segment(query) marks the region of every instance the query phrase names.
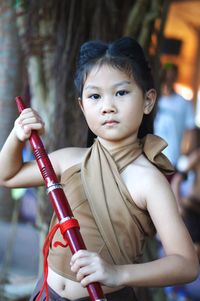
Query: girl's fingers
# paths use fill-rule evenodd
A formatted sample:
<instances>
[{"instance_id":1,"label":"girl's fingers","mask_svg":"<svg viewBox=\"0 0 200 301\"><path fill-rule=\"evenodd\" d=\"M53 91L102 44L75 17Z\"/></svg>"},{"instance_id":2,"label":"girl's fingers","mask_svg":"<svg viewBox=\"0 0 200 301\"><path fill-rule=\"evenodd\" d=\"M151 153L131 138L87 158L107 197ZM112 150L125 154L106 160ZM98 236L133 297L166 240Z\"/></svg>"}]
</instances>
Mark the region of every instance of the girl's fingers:
<instances>
[{"instance_id":1,"label":"girl's fingers","mask_svg":"<svg viewBox=\"0 0 200 301\"><path fill-rule=\"evenodd\" d=\"M21 121L21 125L31 124L40 123L38 124L43 124L43 121L39 119L38 119L35 117L29 117L31 118L22 119Z\"/></svg>"},{"instance_id":2,"label":"girl's fingers","mask_svg":"<svg viewBox=\"0 0 200 301\"><path fill-rule=\"evenodd\" d=\"M90 258L84 257L86 258L78 258L73 262L75 263L71 264L71 270L76 273L80 270L80 268L87 266L88 266L93 263L93 260Z\"/></svg>"},{"instance_id":3,"label":"girl's fingers","mask_svg":"<svg viewBox=\"0 0 200 301\"><path fill-rule=\"evenodd\" d=\"M79 250L79 251L75 253L72 257L70 262L71 268L71 269L73 272L77 272L80 268L81 267L88 265L95 262L95 258L99 256L96 253L90 252L86 250Z\"/></svg>"},{"instance_id":4,"label":"girl's fingers","mask_svg":"<svg viewBox=\"0 0 200 301\"><path fill-rule=\"evenodd\" d=\"M95 274L97 273L92 273L94 274L90 274L81 279L80 283L81 283L82 286L85 287L91 283L98 282L99 282L99 279L97 275Z\"/></svg>"},{"instance_id":5,"label":"girl's fingers","mask_svg":"<svg viewBox=\"0 0 200 301\"><path fill-rule=\"evenodd\" d=\"M104 265L105 265L104 261L100 258L98 254L85 250L81 250L76 253L72 256L71 263L71 269L76 275L77 281L79 281L83 287L87 286L89 283L103 280L105 276L104 273L105 270Z\"/></svg>"},{"instance_id":6,"label":"girl's fingers","mask_svg":"<svg viewBox=\"0 0 200 301\"><path fill-rule=\"evenodd\" d=\"M23 128L25 133L28 133L32 131L33 130L38 130L42 129L42 125L40 124L26 124L28 125L24 125Z\"/></svg>"},{"instance_id":7,"label":"girl's fingers","mask_svg":"<svg viewBox=\"0 0 200 301\"><path fill-rule=\"evenodd\" d=\"M44 125L44 123L42 119L38 116L34 115L29 115L31 116L20 116L19 119L19 123L23 125L25 124L36 123L40 123Z\"/></svg>"},{"instance_id":8,"label":"girl's fingers","mask_svg":"<svg viewBox=\"0 0 200 301\"><path fill-rule=\"evenodd\" d=\"M26 109L22 111L19 117L20 117L21 120L23 120L31 118L35 118L37 120L42 121L42 119L38 113L32 109Z\"/></svg>"},{"instance_id":9,"label":"girl's fingers","mask_svg":"<svg viewBox=\"0 0 200 301\"><path fill-rule=\"evenodd\" d=\"M24 110L23 110L18 118L15 123L16 133L17 136L19 140L23 141L28 139L30 137L31 133L32 130L36 130L41 136L44 132L44 123L43 121L37 112L32 109L28 108Z\"/></svg>"},{"instance_id":10,"label":"girl's fingers","mask_svg":"<svg viewBox=\"0 0 200 301\"><path fill-rule=\"evenodd\" d=\"M71 270L76 273L77 281L79 281L84 287L93 282L99 282L105 285L113 287L118 285L120 272L115 265L113 265L109 264L102 259L97 253L86 251L88 250L82 250L80 251L79 251L73 255L70 263L71 265Z\"/></svg>"},{"instance_id":11,"label":"girl's fingers","mask_svg":"<svg viewBox=\"0 0 200 301\"><path fill-rule=\"evenodd\" d=\"M94 257L96 254L97 253L90 252L86 250L80 250L78 251L72 256L70 264L73 265L76 260L82 258L90 257Z\"/></svg>"},{"instance_id":12,"label":"girl's fingers","mask_svg":"<svg viewBox=\"0 0 200 301\"><path fill-rule=\"evenodd\" d=\"M79 281L79 282L84 278L89 275L94 274L96 271L95 267L92 265L87 265L89 266L85 266L79 269L76 275L77 281Z\"/></svg>"}]
</instances>

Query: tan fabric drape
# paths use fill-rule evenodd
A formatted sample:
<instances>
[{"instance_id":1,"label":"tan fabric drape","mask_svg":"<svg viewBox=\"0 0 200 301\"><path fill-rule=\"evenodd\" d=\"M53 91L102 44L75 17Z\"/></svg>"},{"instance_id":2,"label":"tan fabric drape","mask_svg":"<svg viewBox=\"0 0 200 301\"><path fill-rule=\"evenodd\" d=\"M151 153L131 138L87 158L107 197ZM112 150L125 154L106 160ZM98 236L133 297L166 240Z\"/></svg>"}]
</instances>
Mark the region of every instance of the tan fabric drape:
<instances>
[{"instance_id":1,"label":"tan fabric drape","mask_svg":"<svg viewBox=\"0 0 200 301\"><path fill-rule=\"evenodd\" d=\"M116 264L121 264L130 263L133 261L131 249L133 248L134 242L132 238L132 234L135 230L135 224L139 225L133 211L137 209L133 205L133 201L120 176L120 171L133 161L143 152L151 162L164 172L168 174L172 172L173 168L165 156L160 152L167 145L163 139L153 135L147 135L142 142L138 141L128 145L118 148L110 153L105 149L97 139L93 146L89 151L82 165L82 180L89 204L96 222L106 244L112 255L113 259ZM128 239L124 239L124 233L126 233ZM130 205L132 205L132 209L130 209Z\"/></svg>"},{"instance_id":2,"label":"tan fabric drape","mask_svg":"<svg viewBox=\"0 0 200 301\"><path fill-rule=\"evenodd\" d=\"M165 156L159 152L163 149L164 143L162 139L149 134L145 139L136 142L121 148L116 149L110 153L105 149L97 139L93 145L88 151L82 163L71 167L64 172L61 178L61 182L74 215L78 219L80 226L80 230L88 250L99 253L108 263L115 264L124 264L136 262L140 262L143 250L145 236L152 236L155 232L155 228L147 211L139 208L130 195L120 175L121 171L143 153L153 164L157 166L163 171L167 173L172 172L173 168ZM48 261L50 266L54 271L63 276L76 281L75 274L71 272L69 263L71 256L70 248L55 248L52 243L49 253ZM58 240L64 242L59 230L56 232L53 242ZM58 222L54 213L50 228Z\"/></svg>"}]
</instances>

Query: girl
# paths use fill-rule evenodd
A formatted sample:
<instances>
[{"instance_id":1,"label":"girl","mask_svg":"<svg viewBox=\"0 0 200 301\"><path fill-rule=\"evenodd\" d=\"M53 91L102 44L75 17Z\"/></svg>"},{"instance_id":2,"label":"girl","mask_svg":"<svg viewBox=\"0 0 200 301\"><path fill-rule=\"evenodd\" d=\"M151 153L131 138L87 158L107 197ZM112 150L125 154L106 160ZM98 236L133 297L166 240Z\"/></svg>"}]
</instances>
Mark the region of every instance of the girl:
<instances>
[{"instance_id":1,"label":"girl","mask_svg":"<svg viewBox=\"0 0 200 301\"><path fill-rule=\"evenodd\" d=\"M75 83L79 96L78 100L89 127L97 137L91 148L66 148L58 150L49 155L57 175L60 179L74 214L79 222L82 235L88 250L81 250L72 256L68 248L54 248L54 240L63 242L59 230L56 234L49 251L48 262L49 267L48 280L50 295L50 300L89 300L85 286L92 282L98 281L102 284L107 300L136 300L133 288L163 286L192 281L197 277L198 269L198 260L190 237L179 215L173 193L163 173L167 174L173 171L168 159L160 153L167 144L157 136L147 135L142 141L138 137L138 133L144 114L149 114L154 107L156 96L151 71L140 46L136 41L128 37L124 37L110 44L94 41L84 43L80 50ZM8 187L26 187L43 185L43 181L35 162L23 163L21 154L25 142L30 136L31 130L37 130L41 135L44 131L44 123L36 112L29 108L24 110L16 121L14 127L1 152L0 157L1 173L0 177L1 185ZM141 263L142 254L145 237L154 235L157 230L166 254L163 258L151 262ZM39 292L41 284L39 283L30 300L34 300ZM57 222L53 214L50 229Z\"/></svg>"}]
</instances>

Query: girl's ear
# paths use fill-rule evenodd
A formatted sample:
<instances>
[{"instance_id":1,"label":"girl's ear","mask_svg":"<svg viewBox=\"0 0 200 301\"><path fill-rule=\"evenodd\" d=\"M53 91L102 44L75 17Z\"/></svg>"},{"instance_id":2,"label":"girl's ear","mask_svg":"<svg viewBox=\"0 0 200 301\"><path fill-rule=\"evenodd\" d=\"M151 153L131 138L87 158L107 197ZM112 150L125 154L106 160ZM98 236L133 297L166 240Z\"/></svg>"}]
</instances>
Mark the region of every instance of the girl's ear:
<instances>
[{"instance_id":1,"label":"girl's ear","mask_svg":"<svg viewBox=\"0 0 200 301\"><path fill-rule=\"evenodd\" d=\"M149 114L152 110L155 104L156 99L157 95L156 91L155 89L151 89L147 91L145 95L144 106L144 114Z\"/></svg>"},{"instance_id":2,"label":"girl's ear","mask_svg":"<svg viewBox=\"0 0 200 301\"><path fill-rule=\"evenodd\" d=\"M78 98L78 102L81 109L84 115L84 110L82 102L82 100L79 96Z\"/></svg>"}]
</instances>

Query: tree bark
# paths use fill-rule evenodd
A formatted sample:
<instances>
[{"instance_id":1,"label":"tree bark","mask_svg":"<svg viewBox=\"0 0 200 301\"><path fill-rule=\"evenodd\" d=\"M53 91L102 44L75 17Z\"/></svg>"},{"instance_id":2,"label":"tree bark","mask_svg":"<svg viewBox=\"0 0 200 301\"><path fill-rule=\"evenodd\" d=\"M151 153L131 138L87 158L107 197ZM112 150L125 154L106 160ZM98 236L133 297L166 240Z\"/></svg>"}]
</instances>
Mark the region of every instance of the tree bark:
<instances>
[{"instance_id":1,"label":"tree bark","mask_svg":"<svg viewBox=\"0 0 200 301\"><path fill-rule=\"evenodd\" d=\"M1 116L0 121L0 148L2 147L10 131L13 126L14 121L17 116L17 111L15 103L15 96L21 93L23 80L22 55L17 33L15 12L12 6L12 0L6 1L1 1L0 26L0 66L1 64L0 73L0 112ZM5 188L0 187L0 219L5 220L10 220L12 214L13 208L13 201L11 197L10 190Z\"/></svg>"}]
</instances>

